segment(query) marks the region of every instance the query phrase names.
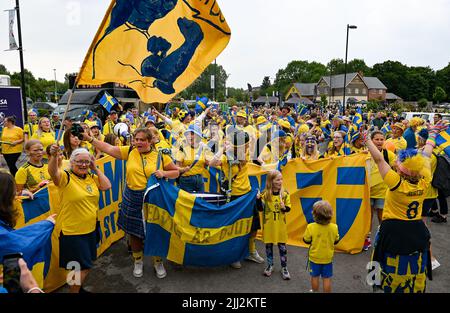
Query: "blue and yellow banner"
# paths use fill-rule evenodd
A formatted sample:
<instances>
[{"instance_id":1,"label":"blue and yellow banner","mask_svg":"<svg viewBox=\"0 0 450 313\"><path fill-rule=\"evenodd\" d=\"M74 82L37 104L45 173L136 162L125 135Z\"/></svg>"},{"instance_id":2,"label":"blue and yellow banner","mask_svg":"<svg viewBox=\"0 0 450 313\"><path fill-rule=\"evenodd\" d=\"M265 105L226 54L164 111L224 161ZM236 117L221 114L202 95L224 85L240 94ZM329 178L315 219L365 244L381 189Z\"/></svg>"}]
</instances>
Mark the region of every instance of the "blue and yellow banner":
<instances>
[{"instance_id":1,"label":"blue and yellow banner","mask_svg":"<svg viewBox=\"0 0 450 313\"><path fill-rule=\"evenodd\" d=\"M119 230L116 224L118 217L118 205L121 201L125 180L125 162L108 156L97 161L99 169L104 172L111 182L112 186L111 190L100 192L100 196L98 218L101 228L101 241L97 248L97 255L100 255L115 242L121 239L124 235L123 231ZM51 235L51 246L45 249L44 258L30 263L26 260L41 288L48 292L58 289L66 283L66 277L69 271L59 267L59 237L61 230L61 220L56 216L56 224ZM59 204L59 196L57 187L51 184L36 193L33 200L16 200L16 207L19 214L16 229L20 230L23 227L29 225L36 225L37 222L44 220L51 214L58 214L60 209Z\"/></svg>"},{"instance_id":2,"label":"blue and yellow banner","mask_svg":"<svg viewBox=\"0 0 450 313\"><path fill-rule=\"evenodd\" d=\"M231 32L216 0L212 1L185 0L143 1L113 0L110 5L87 54L80 71L78 84L96 85L111 82L117 82L133 88L144 102L156 102L165 103L190 85L225 48L230 40Z\"/></svg>"},{"instance_id":3,"label":"blue and yellow banner","mask_svg":"<svg viewBox=\"0 0 450 313\"><path fill-rule=\"evenodd\" d=\"M312 207L315 202L321 200L328 200L334 209L334 214L332 222L338 225L341 240L336 247L337 251L355 254L361 252L365 238L370 229L370 191L366 166L367 154L354 154L349 156L313 161L297 159L290 160L282 170L283 178L283 185L290 194L292 207L290 212L286 214L288 234L288 244L306 247L302 240L307 224L313 222ZM264 190L266 183L267 171L274 168L266 168L253 164L249 164L249 176L253 190ZM219 169L210 169L203 173L205 184L205 189L212 193L217 193L219 189Z\"/></svg>"},{"instance_id":4,"label":"blue and yellow banner","mask_svg":"<svg viewBox=\"0 0 450 313\"><path fill-rule=\"evenodd\" d=\"M436 144L441 150L445 152L446 155L450 157L450 127L444 131L437 135L436 140Z\"/></svg>"},{"instance_id":5,"label":"blue and yellow banner","mask_svg":"<svg viewBox=\"0 0 450 313\"><path fill-rule=\"evenodd\" d=\"M196 266L215 266L226 265L243 259L249 254L249 241L256 195L256 190L234 201L223 206L218 206L208 203L202 198L182 190L163 180L158 180L152 176L149 181L149 187L144 201L143 216L146 223L146 237L152 240L145 240L144 255L159 256L180 264Z\"/></svg>"}]
</instances>

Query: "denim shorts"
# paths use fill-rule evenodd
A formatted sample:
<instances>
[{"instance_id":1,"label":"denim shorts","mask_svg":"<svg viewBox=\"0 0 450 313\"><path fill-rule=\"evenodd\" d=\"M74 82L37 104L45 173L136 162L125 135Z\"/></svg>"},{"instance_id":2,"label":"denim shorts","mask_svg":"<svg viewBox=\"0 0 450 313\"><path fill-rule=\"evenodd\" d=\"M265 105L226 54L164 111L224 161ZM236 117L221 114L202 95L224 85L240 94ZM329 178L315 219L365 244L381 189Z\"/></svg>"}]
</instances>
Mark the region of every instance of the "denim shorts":
<instances>
[{"instance_id":1,"label":"denim shorts","mask_svg":"<svg viewBox=\"0 0 450 313\"><path fill-rule=\"evenodd\" d=\"M370 202L371 208L380 209L381 211L384 207L385 199L377 198L370 198Z\"/></svg>"},{"instance_id":2,"label":"denim shorts","mask_svg":"<svg viewBox=\"0 0 450 313\"><path fill-rule=\"evenodd\" d=\"M198 175L186 176L180 176L179 178L178 187L188 192L192 192L203 193L204 191L204 185L203 176L199 174Z\"/></svg>"},{"instance_id":3,"label":"denim shorts","mask_svg":"<svg viewBox=\"0 0 450 313\"><path fill-rule=\"evenodd\" d=\"M311 261L309 261L309 270L311 277L315 277L330 278L333 276L333 263L323 264L317 264Z\"/></svg>"}]
</instances>

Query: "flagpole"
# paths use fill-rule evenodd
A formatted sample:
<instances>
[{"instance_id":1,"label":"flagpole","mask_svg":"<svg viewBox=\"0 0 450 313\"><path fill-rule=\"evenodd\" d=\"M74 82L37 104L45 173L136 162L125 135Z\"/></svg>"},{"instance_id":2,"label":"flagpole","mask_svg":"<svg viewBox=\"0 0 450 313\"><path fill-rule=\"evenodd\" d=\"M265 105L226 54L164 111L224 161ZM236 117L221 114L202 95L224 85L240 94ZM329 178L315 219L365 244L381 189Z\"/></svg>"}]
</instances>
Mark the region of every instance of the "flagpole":
<instances>
[{"instance_id":1,"label":"flagpole","mask_svg":"<svg viewBox=\"0 0 450 313\"><path fill-rule=\"evenodd\" d=\"M58 145L61 138L61 136L64 131L65 126L64 123L65 120L68 112L69 111L72 99L74 93L79 80L80 75L78 74L72 87L72 89L69 89L70 94L69 95L68 101L66 107L63 117L62 121L63 125L62 124L61 130L58 134L56 141Z\"/></svg>"},{"instance_id":2,"label":"flagpole","mask_svg":"<svg viewBox=\"0 0 450 313\"><path fill-rule=\"evenodd\" d=\"M16 0L16 5L15 9L17 13L18 31L19 47L18 47L20 59L21 75L22 98L23 113L24 123L28 122L28 117L26 103L26 95L25 88L26 90L25 79L24 65L23 50L22 39L21 28L20 9L19 4L19 0Z\"/></svg>"}]
</instances>

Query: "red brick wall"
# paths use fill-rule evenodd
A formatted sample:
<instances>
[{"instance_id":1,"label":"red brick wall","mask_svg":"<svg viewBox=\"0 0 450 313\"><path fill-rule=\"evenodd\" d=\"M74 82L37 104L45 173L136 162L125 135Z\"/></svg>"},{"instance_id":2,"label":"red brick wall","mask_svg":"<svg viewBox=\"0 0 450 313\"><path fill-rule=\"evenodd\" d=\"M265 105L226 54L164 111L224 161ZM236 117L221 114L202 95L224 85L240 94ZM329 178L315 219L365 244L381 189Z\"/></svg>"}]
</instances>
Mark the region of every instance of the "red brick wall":
<instances>
[{"instance_id":1,"label":"red brick wall","mask_svg":"<svg viewBox=\"0 0 450 313\"><path fill-rule=\"evenodd\" d=\"M368 93L368 100L375 100L373 99L379 100L381 96L381 100L385 100L386 98L386 90L382 90L382 94L379 93L379 89L370 89Z\"/></svg>"}]
</instances>

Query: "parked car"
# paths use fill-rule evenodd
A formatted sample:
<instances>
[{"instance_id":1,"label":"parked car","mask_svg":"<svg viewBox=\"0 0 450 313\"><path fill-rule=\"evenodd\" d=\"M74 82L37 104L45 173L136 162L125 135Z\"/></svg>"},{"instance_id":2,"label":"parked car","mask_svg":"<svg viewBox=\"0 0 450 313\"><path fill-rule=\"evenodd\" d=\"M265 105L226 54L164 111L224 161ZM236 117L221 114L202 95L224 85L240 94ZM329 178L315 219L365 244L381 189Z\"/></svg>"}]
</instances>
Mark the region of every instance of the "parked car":
<instances>
[{"instance_id":1,"label":"parked car","mask_svg":"<svg viewBox=\"0 0 450 313\"><path fill-rule=\"evenodd\" d=\"M38 110L39 117L40 116L50 116L56 108L58 106L56 103L48 102L35 102L32 107L34 109Z\"/></svg>"}]
</instances>

